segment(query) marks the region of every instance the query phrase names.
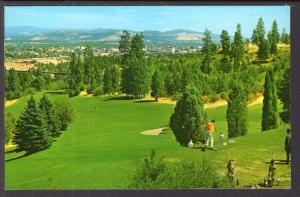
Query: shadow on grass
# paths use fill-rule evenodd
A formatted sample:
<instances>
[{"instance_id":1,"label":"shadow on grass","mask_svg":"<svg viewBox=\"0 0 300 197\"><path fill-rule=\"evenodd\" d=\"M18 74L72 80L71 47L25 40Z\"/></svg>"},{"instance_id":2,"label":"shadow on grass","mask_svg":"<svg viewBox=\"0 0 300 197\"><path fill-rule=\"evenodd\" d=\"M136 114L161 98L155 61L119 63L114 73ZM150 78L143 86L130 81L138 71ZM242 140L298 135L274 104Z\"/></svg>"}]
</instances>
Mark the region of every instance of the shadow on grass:
<instances>
[{"instance_id":1,"label":"shadow on grass","mask_svg":"<svg viewBox=\"0 0 300 197\"><path fill-rule=\"evenodd\" d=\"M273 164L280 165L286 165L289 163L286 163L286 160L275 160L275 163ZM267 161L266 161L262 163L269 164L271 163Z\"/></svg>"},{"instance_id":2,"label":"shadow on grass","mask_svg":"<svg viewBox=\"0 0 300 197\"><path fill-rule=\"evenodd\" d=\"M58 94L56 95L68 94L68 91L66 90L61 91L57 91L53 90L54 91L48 90L50 91L46 91L45 93L50 94Z\"/></svg>"},{"instance_id":3,"label":"shadow on grass","mask_svg":"<svg viewBox=\"0 0 300 197\"><path fill-rule=\"evenodd\" d=\"M16 160L24 157L29 156L29 154L26 154L26 153L22 155L17 157L11 158L4 161L7 162L8 162Z\"/></svg>"},{"instance_id":4,"label":"shadow on grass","mask_svg":"<svg viewBox=\"0 0 300 197\"><path fill-rule=\"evenodd\" d=\"M121 100L134 100L134 98L125 96L114 96L107 98L102 101L106 101Z\"/></svg>"},{"instance_id":5,"label":"shadow on grass","mask_svg":"<svg viewBox=\"0 0 300 197\"><path fill-rule=\"evenodd\" d=\"M138 100L133 102L140 103L150 103L154 102L155 103L157 101L153 100Z\"/></svg>"},{"instance_id":6,"label":"shadow on grass","mask_svg":"<svg viewBox=\"0 0 300 197\"><path fill-rule=\"evenodd\" d=\"M12 150L5 151L5 153L11 153L16 152L15 149L10 149Z\"/></svg>"}]
</instances>

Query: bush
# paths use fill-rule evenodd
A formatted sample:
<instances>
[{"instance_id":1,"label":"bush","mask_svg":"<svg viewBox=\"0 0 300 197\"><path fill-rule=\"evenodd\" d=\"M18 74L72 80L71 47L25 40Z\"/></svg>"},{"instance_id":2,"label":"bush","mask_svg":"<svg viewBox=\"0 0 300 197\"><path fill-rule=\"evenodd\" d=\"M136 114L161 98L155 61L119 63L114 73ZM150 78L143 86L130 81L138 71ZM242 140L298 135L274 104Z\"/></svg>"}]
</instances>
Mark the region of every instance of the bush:
<instances>
[{"instance_id":1,"label":"bush","mask_svg":"<svg viewBox=\"0 0 300 197\"><path fill-rule=\"evenodd\" d=\"M228 92L222 92L221 94L221 98L224 100L228 100Z\"/></svg>"},{"instance_id":2,"label":"bush","mask_svg":"<svg viewBox=\"0 0 300 197\"><path fill-rule=\"evenodd\" d=\"M219 100L220 98L216 93L212 93L209 98L209 102L215 102Z\"/></svg>"},{"instance_id":3,"label":"bush","mask_svg":"<svg viewBox=\"0 0 300 197\"><path fill-rule=\"evenodd\" d=\"M80 90L79 89L73 90L70 89L69 92L69 97L79 96L78 95L80 94Z\"/></svg>"},{"instance_id":4,"label":"bush","mask_svg":"<svg viewBox=\"0 0 300 197\"><path fill-rule=\"evenodd\" d=\"M172 97L172 100L175 101L179 100L182 95L181 93L177 92L176 91Z\"/></svg>"},{"instance_id":5,"label":"bush","mask_svg":"<svg viewBox=\"0 0 300 197\"><path fill-rule=\"evenodd\" d=\"M87 89L87 93L90 94L92 94L94 89L94 87L93 86L89 86Z\"/></svg>"},{"instance_id":6,"label":"bush","mask_svg":"<svg viewBox=\"0 0 300 197\"><path fill-rule=\"evenodd\" d=\"M13 91L15 92L9 91L11 92L7 92L6 95L6 99L8 100L12 100L17 99L21 97L21 92L19 91Z\"/></svg>"},{"instance_id":7,"label":"bush","mask_svg":"<svg viewBox=\"0 0 300 197\"><path fill-rule=\"evenodd\" d=\"M220 177L217 172L213 164L206 161L201 163L193 162L182 162L175 164L166 165L162 156L160 159L156 158L156 154L154 150L151 150L151 154L145 159L137 165L136 173L134 175L130 180L131 182L128 186L129 188L140 189L156 189L197 188L231 188L233 187L228 181L227 177Z\"/></svg>"},{"instance_id":8,"label":"bush","mask_svg":"<svg viewBox=\"0 0 300 197\"><path fill-rule=\"evenodd\" d=\"M99 87L99 88L94 89L93 91L93 95L96 96L102 95L104 93L102 88Z\"/></svg>"},{"instance_id":9,"label":"bush","mask_svg":"<svg viewBox=\"0 0 300 197\"><path fill-rule=\"evenodd\" d=\"M26 90L27 94L33 95L35 93L35 89L31 87Z\"/></svg>"},{"instance_id":10,"label":"bush","mask_svg":"<svg viewBox=\"0 0 300 197\"><path fill-rule=\"evenodd\" d=\"M13 114L8 112L9 113L5 113L5 122L4 126L5 138L5 144L8 144L11 140L13 136L13 134L15 130L15 124L16 120Z\"/></svg>"},{"instance_id":11,"label":"bush","mask_svg":"<svg viewBox=\"0 0 300 197\"><path fill-rule=\"evenodd\" d=\"M59 98L55 100L54 99L53 105L54 111L59 121L59 126L60 130L64 131L67 129L68 125L68 123L72 122L75 116L74 108L72 106L69 100L70 99L63 98Z\"/></svg>"}]
</instances>

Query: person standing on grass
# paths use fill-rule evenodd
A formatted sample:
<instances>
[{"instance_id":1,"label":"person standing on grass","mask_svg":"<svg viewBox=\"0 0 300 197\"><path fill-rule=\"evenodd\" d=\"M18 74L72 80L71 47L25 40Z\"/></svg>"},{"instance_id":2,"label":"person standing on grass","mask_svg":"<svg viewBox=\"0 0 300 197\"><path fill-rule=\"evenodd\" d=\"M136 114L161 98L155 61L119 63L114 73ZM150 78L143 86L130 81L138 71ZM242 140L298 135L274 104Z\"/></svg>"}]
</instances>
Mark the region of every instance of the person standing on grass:
<instances>
[{"instance_id":1,"label":"person standing on grass","mask_svg":"<svg viewBox=\"0 0 300 197\"><path fill-rule=\"evenodd\" d=\"M215 130L216 129L214 124L215 122L215 120L212 120L206 124L206 129L205 133L206 141L205 148L207 148L209 144L210 141L210 148L214 149L212 148L215 148L213 146L214 144L213 133Z\"/></svg>"},{"instance_id":2,"label":"person standing on grass","mask_svg":"<svg viewBox=\"0 0 300 197\"><path fill-rule=\"evenodd\" d=\"M291 146L291 132L289 128L287 130L287 134L285 138L285 146L286 158L286 162L288 165L290 160Z\"/></svg>"}]
</instances>

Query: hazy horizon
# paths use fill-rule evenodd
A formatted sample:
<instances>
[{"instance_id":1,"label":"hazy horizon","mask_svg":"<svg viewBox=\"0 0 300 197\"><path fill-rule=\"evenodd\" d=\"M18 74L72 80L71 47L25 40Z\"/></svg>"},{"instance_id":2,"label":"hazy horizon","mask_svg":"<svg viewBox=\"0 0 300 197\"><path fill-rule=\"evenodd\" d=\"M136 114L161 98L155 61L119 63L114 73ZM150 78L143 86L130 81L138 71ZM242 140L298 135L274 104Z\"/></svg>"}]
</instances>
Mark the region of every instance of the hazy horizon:
<instances>
[{"instance_id":1,"label":"hazy horizon","mask_svg":"<svg viewBox=\"0 0 300 197\"><path fill-rule=\"evenodd\" d=\"M231 36L234 34L237 24L240 23L242 27L242 34L246 37L250 37L257 23L259 17L263 17L265 25L266 32L270 30L273 20L277 21L280 33L284 27L290 33L290 6L5 6L5 28L25 26L47 29L66 29L79 30L108 29L125 29L135 31L158 31L162 32L181 29L199 32L203 32L207 27L212 33L220 34L223 29L227 30Z\"/></svg>"}]
</instances>

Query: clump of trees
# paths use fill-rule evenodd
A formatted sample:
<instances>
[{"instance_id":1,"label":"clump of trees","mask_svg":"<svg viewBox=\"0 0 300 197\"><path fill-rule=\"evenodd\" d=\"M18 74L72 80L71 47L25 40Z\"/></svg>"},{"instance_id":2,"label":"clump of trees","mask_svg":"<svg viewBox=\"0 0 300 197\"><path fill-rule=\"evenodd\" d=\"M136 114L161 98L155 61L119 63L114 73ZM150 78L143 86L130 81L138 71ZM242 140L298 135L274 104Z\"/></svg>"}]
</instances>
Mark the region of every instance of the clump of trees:
<instances>
[{"instance_id":1,"label":"clump of trees","mask_svg":"<svg viewBox=\"0 0 300 197\"><path fill-rule=\"evenodd\" d=\"M191 139L195 142L199 141L203 138L204 134L204 127L207 117L207 116L203 108L204 104L200 95L198 91L192 86L188 86L177 103L173 113L170 118L170 127L175 135L176 139L182 146L186 146Z\"/></svg>"},{"instance_id":2,"label":"clump of trees","mask_svg":"<svg viewBox=\"0 0 300 197\"><path fill-rule=\"evenodd\" d=\"M290 123L291 119L290 115L291 111L291 99L290 74L290 68L286 68L284 72L283 77L279 82L280 82L279 91L278 95L283 105L283 112L280 113L281 120L285 123Z\"/></svg>"},{"instance_id":3,"label":"clump of trees","mask_svg":"<svg viewBox=\"0 0 300 197\"><path fill-rule=\"evenodd\" d=\"M144 96L149 93L150 89L151 77L150 72L150 68L146 61L144 51L145 46L144 43L144 36L141 34L137 34L133 36L126 31L124 31L120 41L119 50L122 54L121 60L122 64L121 88L122 92L135 98L140 98Z\"/></svg>"},{"instance_id":4,"label":"clump of trees","mask_svg":"<svg viewBox=\"0 0 300 197\"><path fill-rule=\"evenodd\" d=\"M74 116L74 112L72 107L66 99L60 99L55 101L53 105L49 99L45 96L42 97L39 103L38 103L33 96L27 101L27 105L22 113L16 123L15 130L13 138L13 143L17 145L17 152L23 151L27 154L31 154L45 149L49 148L55 140L61 134L60 130L66 129L68 123L72 120Z\"/></svg>"}]
</instances>

